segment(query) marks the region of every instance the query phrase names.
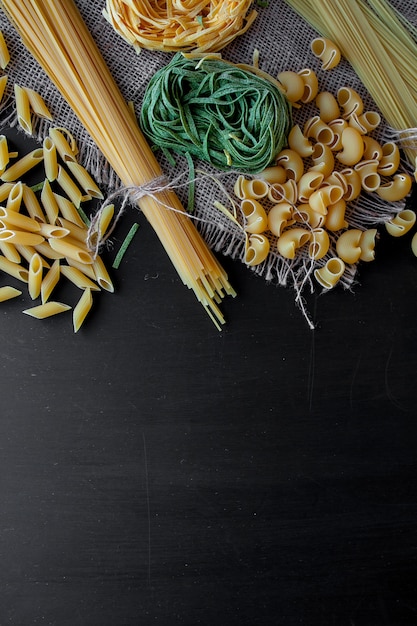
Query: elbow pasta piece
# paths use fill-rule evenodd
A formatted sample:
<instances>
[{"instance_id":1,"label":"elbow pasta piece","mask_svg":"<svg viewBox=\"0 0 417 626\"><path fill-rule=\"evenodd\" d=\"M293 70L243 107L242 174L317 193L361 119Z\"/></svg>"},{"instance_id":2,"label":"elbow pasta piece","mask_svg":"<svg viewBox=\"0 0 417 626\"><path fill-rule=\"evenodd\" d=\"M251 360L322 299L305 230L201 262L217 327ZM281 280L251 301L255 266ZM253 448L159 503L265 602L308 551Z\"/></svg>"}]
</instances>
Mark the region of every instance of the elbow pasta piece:
<instances>
[{"instance_id":1,"label":"elbow pasta piece","mask_svg":"<svg viewBox=\"0 0 417 626\"><path fill-rule=\"evenodd\" d=\"M343 112L343 117L348 118L354 113L358 115L362 114L364 106L361 96L352 88L348 87L343 87L338 90L337 95L337 100Z\"/></svg>"},{"instance_id":2,"label":"elbow pasta piece","mask_svg":"<svg viewBox=\"0 0 417 626\"><path fill-rule=\"evenodd\" d=\"M299 154L303 158L309 157L313 152L314 148L313 144L303 133L299 125L294 125L291 129L288 138L288 144L291 149Z\"/></svg>"},{"instance_id":3,"label":"elbow pasta piece","mask_svg":"<svg viewBox=\"0 0 417 626\"><path fill-rule=\"evenodd\" d=\"M359 260L366 262L374 261L375 257L375 244L377 233L377 229L367 229L362 233L359 245L361 249L361 254Z\"/></svg>"},{"instance_id":4,"label":"elbow pasta piece","mask_svg":"<svg viewBox=\"0 0 417 626\"><path fill-rule=\"evenodd\" d=\"M323 173L313 170L309 170L305 172L298 182L297 186L298 190L298 201L302 203L308 203L309 199L313 192L317 190L321 185L324 179Z\"/></svg>"},{"instance_id":5,"label":"elbow pasta piece","mask_svg":"<svg viewBox=\"0 0 417 626\"><path fill-rule=\"evenodd\" d=\"M317 37L311 43L311 51L322 63L322 69L327 70L332 69L338 65L341 59L341 52L337 45L330 39L323 37Z\"/></svg>"},{"instance_id":6,"label":"elbow pasta piece","mask_svg":"<svg viewBox=\"0 0 417 626\"><path fill-rule=\"evenodd\" d=\"M409 232L414 225L416 221L416 216L415 212L409 209L401 211L394 217L389 221L385 223L386 229L391 236L395 237L399 237Z\"/></svg>"},{"instance_id":7,"label":"elbow pasta piece","mask_svg":"<svg viewBox=\"0 0 417 626\"><path fill-rule=\"evenodd\" d=\"M375 139L369 136L364 136L363 139L364 144L364 148L363 159L368 160L378 160L378 171L381 164L379 162L383 155L382 145Z\"/></svg>"},{"instance_id":8,"label":"elbow pasta piece","mask_svg":"<svg viewBox=\"0 0 417 626\"><path fill-rule=\"evenodd\" d=\"M347 186L347 190L344 195L344 199L348 202L358 198L362 190L361 180L358 172L351 168L346 168L339 171L344 177L346 181Z\"/></svg>"},{"instance_id":9,"label":"elbow pasta piece","mask_svg":"<svg viewBox=\"0 0 417 626\"><path fill-rule=\"evenodd\" d=\"M315 104L319 110L319 117L326 123L330 122L339 118L340 118L340 108L338 103L335 97L332 93L327 91L323 91L318 94L316 98Z\"/></svg>"},{"instance_id":10,"label":"elbow pasta piece","mask_svg":"<svg viewBox=\"0 0 417 626\"><path fill-rule=\"evenodd\" d=\"M325 225L327 230L333 232L339 231L348 227L348 223L345 218L346 206L346 202L343 197L337 202L332 204L327 207L327 213L325 217Z\"/></svg>"},{"instance_id":11,"label":"elbow pasta piece","mask_svg":"<svg viewBox=\"0 0 417 626\"><path fill-rule=\"evenodd\" d=\"M332 130L334 137L332 144L328 144L332 151L337 151L343 149L342 140L342 136L343 132L348 126L348 122L340 117L328 122L328 126Z\"/></svg>"},{"instance_id":12,"label":"elbow pasta piece","mask_svg":"<svg viewBox=\"0 0 417 626\"><path fill-rule=\"evenodd\" d=\"M303 133L308 139L312 138L316 141L322 144L327 145L331 145L334 141L334 135L333 130L320 118L321 117L317 115L308 119L305 123Z\"/></svg>"},{"instance_id":13,"label":"elbow pasta piece","mask_svg":"<svg viewBox=\"0 0 417 626\"><path fill-rule=\"evenodd\" d=\"M304 163L302 157L295 151L289 148L282 150L278 155L276 161L276 165L280 165L284 168L286 172L287 178L293 179L297 182L301 177L304 171Z\"/></svg>"},{"instance_id":14,"label":"elbow pasta piece","mask_svg":"<svg viewBox=\"0 0 417 626\"><path fill-rule=\"evenodd\" d=\"M328 260L324 266L314 271L314 275L316 279L322 287L326 289L330 289L334 287L339 281L343 274L345 270L345 265L342 259L336 257Z\"/></svg>"},{"instance_id":15,"label":"elbow pasta piece","mask_svg":"<svg viewBox=\"0 0 417 626\"><path fill-rule=\"evenodd\" d=\"M297 250L305 245L310 239L310 232L300 227L294 227L283 231L277 242L277 247L278 251L284 258L291 259L295 258Z\"/></svg>"},{"instance_id":16,"label":"elbow pasta piece","mask_svg":"<svg viewBox=\"0 0 417 626\"><path fill-rule=\"evenodd\" d=\"M412 180L411 176L405 173L395 174L393 178L390 182L380 185L376 190L377 195L388 202L395 202L403 199L410 193L412 185Z\"/></svg>"},{"instance_id":17,"label":"elbow pasta piece","mask_svg":"<svg viewBox=\"0 0 417 626\"><path fill-rule=\"evenodd\" d=\"M393 142L388 142L382 145L382 156L379 162L378 172L382 175L389 176L395 174L399 167L400 163L400 151L397 145Z\"/></svg>"},{"instance_id":18,"label":"elbow pasta piece","mask_svg":"<svg viewBox=\"0 0 417 626\"><path fill-rule=\"evenodd\" d=\"M308 68L304 68L297 73L302 77L304 84L304 91L300 101L304 104L308 103L312 101L316 98L318 91L318 79L316 73L312 69Z\"/></svg>"},{"instance_id":19,"label":"elbow pasta piece","mask_svg":"<svg viewBox=\"0 0 417 626\"><path fill-rule=\"evenodd\" d=\"M326 215L328 210L328 206L332 205L342 199L343 195L343 190L340 186L336 185L327 185L318 189L312 193L309 199L309 203L313 210L321 214L322 215Z\"/></svg>"},{"instance_id":20,"label":"elbow pasta piece","mask_svg":"<svg viewBox=\"0 0 417 626\"><path fill-rule=\"evenodd\" d=\"M376 160L368 160L366 161L362 161L358 163L354 166L355 171L359 174L361 182L362 189L368 192L372 192L377 190L381 184L381 180L379 174L377 173L378 161Z\"/></svg>"},{"instance_id":21,"label":"elbow pasta piece","mask_svg":"<svg viewBox=\"0 0 417 626\"><path fill-rule=\"evenodd\" d=\"M356 165L362 158L364 150L364 145L362 137L358 130L349 126L344 129L341 136L342 150L336 154L336 157L341 164L348 166Z\"/></svg>"},{"instance_id":22,"label":"elbow pasta piece","mask_svg":"<svg viewBox=\"0 0 417 626\"><path fill-rule=\"evenodd\" d=\"M305 86L303 78L297 73L293 71L283 71L278 74L277 78L283 88L283 91L288 101L294 103L298 102L302 97L304 93Z\"/></svg>"},{"instance_id":23,"label":"elbow pasta piece","mask_svg":"<svg viewBox=\"0 0 417 626\"><path fill-rule=\"evenodd\" d=\"M263 234L253 234L247 238L245 249L245 256L244 260L247 265L252 267L261 264L267 257L269 253L270 249L270 243L268 238Z\"/></svg>"},{"instance_id":24,"label":"elbow pasta piece","mask_svg":"<svg viewBox=\"0 0 417 626\"><path fill-rule=\"evenodd\" d=\"M318 260L322 258L327 254L330 246L330 241L329 236L327 232L324 228L316 228L311 231L311 240L309 246L309 255L311 259Z\"/></svg>"},{"instance_id":25,"label":"elbow pasta piece","mask_svg":"<svg viewBox=\"0 0 417 626\"><path fill-rule=\"evenodd\" d=\"M258 178L270 184L279 183L284 183L286 180L286 173L285 169L281 166L272 166L267 168L258 174L257 175Z\"/></svg>"},{"instance_id":26,"label":"elbow pasta piece","mask_svg":"<svg viewBox=\"0 0 417 626\"><path fill-rule=\"evenodd\" d=\"M271 233L276 236L279 237L287 226L292 225L294 222L292 210L292 207L289 203L284 202L272 206L268 213L268 228Z\"/></svg>"},{"instance_id":27,"label":"elbow pasta piece","mask_svg":"<svg viewBox=\"0 0 417 626\"><path fill-rule=\"evenodd\" d=\"M335 161L333 153L330 147L320 143L316 143L314 147L313 153L311 159L312 164L308 171L313 171L322 173L324 177L328 176L333 172L335 165Z\"/></svg>"},{"instance_id":28,"label":"elbow pasta piece","mask_svg":"<svg viewBox=\"0 0 417 626\"><path fill-rule=\"evenodd\" d=\"M256 199L247 198L241 201L241 209L245 219L245 231L249 233L262 233L267 227L268 221L266 213L264 208Z\"/></svg>"},{"instance_id":29,"label":"elbow pasta piece","mask_svg":"<svg viewBox=\"0 0 417 626\"><path fill-rule=\"evenodd\" d=\"M294 208L293 213L293 217L295 221L303 223L313 229L320 228L324 225L327 217L323 215L314 211L308 203L301 203Z\"/></svg>"},{"instance_id":30,"label":"elbow pasta piece","mask_svg":"<svg viewBox=\"0 0 417 626\"><path fill-rule=\"evenodd\" d=\"M298 190L296 181L294 179L290 179L285 182L286 183L280 184L277 183L270 185L268 192L268 198L272 203L284 202L284 201L294 205L297 201Z\"/></svg>"},{"instance_id":31,"label":"elbow pasta piece","mask_svg":"<svg viewBox=\"0 0 417 626\"><path fill-rule=\"evenodd\" d=\"M360 244L363 230L352 228L345 231L339 236L336 242L336 251L340 259L342 259L345 263L354 264L359 260L361 253L361 249Z\"/></svg>"}]
</instances>

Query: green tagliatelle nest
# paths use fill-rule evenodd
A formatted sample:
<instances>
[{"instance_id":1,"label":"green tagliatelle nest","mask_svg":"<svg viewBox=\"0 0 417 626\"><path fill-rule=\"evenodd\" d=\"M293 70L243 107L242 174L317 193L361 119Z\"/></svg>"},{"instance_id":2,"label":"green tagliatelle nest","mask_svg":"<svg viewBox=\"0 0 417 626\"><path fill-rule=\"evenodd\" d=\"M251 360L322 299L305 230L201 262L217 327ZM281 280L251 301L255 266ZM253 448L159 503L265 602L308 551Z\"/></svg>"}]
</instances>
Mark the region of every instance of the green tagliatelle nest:
<instances>
[{"instance_id":1,"label":"green tagliatelle nest","mask_svg":"<svg viewBox=\"0 0 417 626\"><path fill-rule=\"evenodd\" d=\"M141 115L141 128L151 144L165 151L191 155L206 161L221 170L236 170L246 173L258 173L270 165L286 143L291 124L291 108L285 97L275 84L257 73L217 58L204 58L186 57L178 52L169 64L158 71L149 82L143 101Z\"/></svg>"}]
</instances>

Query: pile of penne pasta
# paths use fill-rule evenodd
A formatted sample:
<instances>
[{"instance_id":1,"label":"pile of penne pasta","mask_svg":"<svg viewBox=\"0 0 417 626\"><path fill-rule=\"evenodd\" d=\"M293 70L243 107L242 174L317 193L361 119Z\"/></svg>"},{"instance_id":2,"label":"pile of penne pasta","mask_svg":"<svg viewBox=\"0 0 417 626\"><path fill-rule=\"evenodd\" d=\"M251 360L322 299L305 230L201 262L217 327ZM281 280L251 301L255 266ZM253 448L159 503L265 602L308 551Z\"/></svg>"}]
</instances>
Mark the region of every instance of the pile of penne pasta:
<instances>
[{"instance_id":1,"label":"pile of penne pasta","mask_svg":"<svg viewBox=\"0 0 417 626\"><path fill-rule=\"evenodd\" d=\"M69 305L51 299L53 291L62 276L81 289L82 294L73 310L73 326L76 333L80 328L92 306L92 292L102 289L113 292L113 283L101 257L93 252L87 244L87 235L92 238L81 204L93 198L102 198L101 191L85 168L77 162L77 147L72 137L65 129L51 128L41 147L21 156L9 151L7 139L3 134L0 138L0 261L0 270L5 274L26 284L31 299L41 302L23 312L36 318L41 319L72 309ZM109 204L102 212L92 239L101 238L108 228L113 216L114 206ZM10 285L0 286L0 302L21 295L22 291ZM25 175L37 173L43 182L35 189L24 182Z\"/></svg>"},{"instance_id":2,"label":"pile of penne pasta","mask_svg":"<svg viewBox=\"0 0 417 626\"><path fill-rule=\"evenodd\" d=\"M247 265L254 266L263 263L270 253L272 244L282 258L291 260L301 255L315 263L314 275L319 284L326 289L332 288L344 274L347 264L373 260L377 228L358 228L354 213L347 207L363 193L374 194L392 207L394 216L386 222L387 231L394 236L403 235L411 229L416 220L415 212L408 209L396 211L392 204L403 200L411 192L412 176L400 170L400 150L395 142L380 143L371 135L381 122L378 112L365 110L362 98L353 88L341 87L336 94L319 90L318 76L311 68L299 72L285 71L277 76L287 97L298 108L310 102L317 110L302 125L294 124L288 136L288 146L280 152L274 165L250 179L238 175L234 189L239 201L246 236L245 261ZM330 41L315 39L311 50L326 63L325 69L333 68L341 56ZM417 237L412 242L412 249L417 251Z\"/></svg>"}]
</instances>

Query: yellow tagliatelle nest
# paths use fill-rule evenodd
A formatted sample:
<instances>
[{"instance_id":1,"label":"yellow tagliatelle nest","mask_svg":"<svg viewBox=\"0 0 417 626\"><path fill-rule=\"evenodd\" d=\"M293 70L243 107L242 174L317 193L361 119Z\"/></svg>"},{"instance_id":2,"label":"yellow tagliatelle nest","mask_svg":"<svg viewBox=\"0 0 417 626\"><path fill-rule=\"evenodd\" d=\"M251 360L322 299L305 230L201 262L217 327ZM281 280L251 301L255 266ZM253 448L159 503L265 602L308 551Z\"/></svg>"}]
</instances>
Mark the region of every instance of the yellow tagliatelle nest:
<instances>
[{"instance_id":1,"label":"yellow tagliatelle nest","mask_svg":"<svg viewBox=\"0 0 417 626\"><path fill-rule=\"evenodd\" d=\"M103 12L104 16L113 27L126 41L137 49L144 48L171 52L180 51L215 52L220 50L250 27L256 17L257 13L254 9L250 10L252 0L159 0L152 2L145 0L106 0L106 8Z\"/></svg>"}]
</instances>

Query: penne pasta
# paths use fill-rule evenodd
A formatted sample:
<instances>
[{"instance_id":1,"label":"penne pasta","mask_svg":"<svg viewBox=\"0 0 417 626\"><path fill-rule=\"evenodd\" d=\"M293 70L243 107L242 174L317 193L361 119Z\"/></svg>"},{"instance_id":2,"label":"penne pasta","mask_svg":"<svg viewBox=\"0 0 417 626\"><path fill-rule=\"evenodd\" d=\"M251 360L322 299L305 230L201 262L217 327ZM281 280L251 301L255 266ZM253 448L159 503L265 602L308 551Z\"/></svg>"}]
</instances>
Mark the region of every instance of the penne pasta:
<instances>
[{"instance_id":1,"label":"penne pasta","mask_svg":"<svg viewBox=\"0 0 417 626\"><path fill-rule=\"evenodd\" d=\"M4 286L0 287L0 302L3 302L12 299L21 295L22 295L22 291L19 290L11 286Z\"/></svg>"},{"instance_id":2,"label":"penne pasta","mask_svg":"<svg viewBox=\"0 0 417 626\"><path fill-rule=\"evenodd\" d=\"M37 148L24 156L7 168L1 176L1 180L5 182L13 182L22 179L24 175L43 161L43 148Z\"/></svg>"},{"instance_id":3,"label":"penne pasta","mask_svg":"<svg viewBox=\"0 0 417 626\"><path fill-rule=\"evenodd\" d=\"M44 161L45 173L46 177L49 182L53 182L57 178L58 174L58 163L56 146L52 140L48 135L43 141L43 147Z\"/></svg>"},{"instance_id":4,"label":"penne pasta","mask_svg":"<svg viewBox=\"0 0 417 626\"><path fill-rule=\"evenodd\" d=\"M14 263L20 264L21 260L21 256L19 252L16 247L12 243L4 242L0 241L0 253L9 260Z\"/></svg>"},{"instance_id":5,"label":"penne pasta","mask_svg":"<svg viewBox=\"0 0 417 626\"><path fill-rule=\"evenodd\" d=\"M69 160L66 165L75 179L76 179L83 190L87 196L99 199L103 199L103 195L99 188L86 169L80 164L78 162Z\"/></svg>"},{"instance_id":6,"label":"penne pasta","mask_svg":"<svg viewBox=\"0 0 417 626\"><path fill-rule=\"evenodd\" d=\"M41 202L49 223L54 224L59 214L60 208L57 201L56 194L53 192L48 179L45 179L42 189L41 194Z\"/></svg>"},{"instance_id":7,"label":"penne pasta","mask_svg":"<svg viewBox=\"0 0 417 626\"><path fill-rule=\"evenodd\" d=\"M32 135L32 123L30 105L28 95L25 89L15 83L14 88L17 118L19 126L24 130L24 132L29 135ZM16 178L20 178L17 175Z\"/></svg>"},{"instance_id":8,"label":"penne pasta","mask_svg":"<svg viewBox=\"0 0 417 626\"><path fill-rule=\"evenodd\" d=\"M5 228L0 230L0 241L4 241L6 242L28 246L34 246L38 245L46 240L40 235L32 232L8 229Z\"/></svg>"},{"instance_id":9,"label":"penne pasta","mask_svg":"<svg viewBox=\"0 0 417 626\"><path fill-rule=\"evenodd\" d=\"M69 230L56 225L45 223L38 223L39 229L40 234L43 235L46 239L53 238L61 238L66 237L70 234Z\"/></svg>"},{"instance_id":10,"label":"penne pasta","mask_svg":"<svg viewBox=\"0 0 417 626\"><path fill-rule=\"evenodd\" d=\"M32 232L36 232L40 231L40 226L39 222L15 210L3 207L0 206L0 220L3 224L5 228L12 227L16 227L20 230L26 230Z\"/></svg>"},{"instance_id":11,"label":"penne pasta","mask_svg":"<svg viewBox=\"0 0 417 626\"><path fill-rule=\"evenodd\" d=\"M12 188L14 187L14 183L8 183L2 183L0 186L0 202L4 202L5 199L6 201L8 197Z\"/></svg>"},{"instance_id":12,"label":"penne pasta","mask_svg":"<svg viewBox=\"0 0 417 626\"><path fill-rule=\"evenodd\" d=\"M10 60L10 55L7 44L6 43L3 32L0 31L0 67L4 70L7 66Z\"/></svg>"},{"instance_id":13,"label":"penne pasta","mask_svg":"<svg viewBox=\"0 0 417 626\"><path fill-rule=\"evenodd\" d=\"M63 238L52 238L49 240L49 244L52 249L66 257L75 259L75 260L85 264L93 264L94 260L90 253L84 248L80 245L68 241L68 237Z\"/></svg>"},{"instance_id":14,"label":"penne pasta","mask_svg":"<svg viewBox=\"0 0 417 626\"><path fill-rule=\"evenodd\" d=\"M51 267L42 280L41 287L41 301L44 305L48 300L59 280L60 276L60 264L59 260L55 260Z\"/></svg>"},{"instance_id":15,"label":"penne pasta","mask_svg":"<svg viewBox=\"0 0 417 626\"><path fill-rule=\"evenodd\" d=\"M9 193L7 200L6 207L7 211L13 211L17 213L21 210L21 206L23 194L23 187L20 181L13 185Z\"/></svg>"},{"instance_id":16,"label":"penne pasta","mask_svg":"<svg viewBox=\"0 0 417 626\"><path fill-rule=\"evenodd\" d=\"M41 206L35 193L29 186L24 184L22 187L22 197L23 203L28 213L31 218L40 222L46 222L46 217L42 210Z\"/></svg>"},{"instance_id":17,"label":"penne pasta","mask_svg":"<svg viewBox=\"0 0 417 626\"><path fill-rule=\"evenodd\" d=\"M10 159L9 154L8 142L6 136L4 135L0 135L0 172L4 171L8 164Z\"/></svg>"},{"instance_id":18,"label":"penne pasta","mask_svg":"<svg viewBox=\"0 0 417 626\"><path fill-rule=\"evenodd\" d=\"M64 168L58 164L58 174L56 180L60 187L66 194L70 200L77 208L80 207L81 203L85 198L82 192L71 178Z\"/></svg>"},{"instance_id":19,"label":"penne pasta","mask_svg":"<svg viewBox=\"0 0 417 626\"><path fill-rule=\"evenodd\" d=\"M85 319L91 309L93 302L92 296L91 289L87 288L84 291L77 304L73 310L73 325L75 334L79 330Z\"/></svg>"},{"instance_id":20,"label":"penne pasta","mask_svg":"<svg viewBox=\"0 0 417 626\"><path fill-rule=\"evenodd\" d=\"M5 257L0 256L0 270L13 277L23 282L28 283L28 270L19 264L11 261Z\"/></svg>"},{"instance_id":21,"label":"penne pasta","mask_svg":"<svg viewBox=\"0 0 417 626\"><path fill-rule=\"evenodd\" d=\"M101 288L78 267L74 267L69 265L61 265L61 274L69 280L76 286L81 289L89 289L92 291L99 291ZM95 276L95 274L92 275Z\"/></svg>"},{"instance_id":22,"label":"penne pasta","mask_svg":"<svg viewBox=\"0 0 417 626\"><path fill-rule=\"evenodd\" d=\"M76 161L77 149L73 137L66 131L67 136L69 136L71 141L71 146L61 129L55 128L49 128L49 136L53 142L55 146L57 151L64 163L71 161Z\"/></svg>"},{"instance_id":23,"label":"penne pasta","mask_svg":"<svg viewBox=\"0 0 417 626\"><path fill-rule=\"evenodd\" d=\"M53 301L49 301L42 304L25 310L22 312L28 315L37 319L45 319L63 312L67 311L72 308L68 305L60 302Z\"/></svg>"},{"instance_id":24,"label":"penne pasta","mask_svg":"<svg viewBox=\"0 0 417 626\"><path fill-rule=\"evenodd\" d=\"M7 75L3 75L1 76L0 77L0 103L3 99L3 97L6 89L8 78L8 76Z\"/></svg>"},{"instance_id":25,"label":"penne pasta","mask_svg":"<svg viewBox=\"0 0 417 626\"><path fill-rule=\"evenodd\" d=\"M95 273L95 278L101 288L105 290L110 292L114 292L114 288L113 283L107 270L100 256L97 256L94 261L92 265Z\"/></svg>"},{"instance_id":26,"label":"penne pasta","mask_svg":"<svg viewBox=\"0 0 417 626\"><path fill-rule=\"evenodd\" d=\"M39 254L35 253L32 257L29 265L28 284L28 288L29 294L33 301L35 299L40 295L43 273L43 267L41 258Z\"/></svg>"},{"instance_id":27,"label":"penne pasta","mask_svg":"<svg viewBox=\"0 0 417 626\"><path fill-rule=\"evenodd\" d=\"M76 225L82 228L86 228L86 225L82 219L76 207L73 202L69 199L59 194L53 193L54 197L58 210L62 217Z\"/></svg>"},{"instance_id":28,"label":"penne pasta","mask_svg":"<svg viewBox=\"0 0 417 626\"><path fill-rule=\"evenodd\" d=\"M29 264L31 260L34 255L40 252L33 246L22 245L16 244L14 247L20 256L24 258ZM41 256L42 263L44 268L49 269L50 266L48 262ZM47 246L47 242L43 242L46 244ZM14 244L9 244L12 245ZM39 244L42 245L44 244Z\"/></svg>"},{"instance_id":29,"label":"penne pasta","mask_svg":"<svg viewBox=\"0 0 417 626\"><path fill-rule=\"evenodd\" d=\"M41 118L50 120L50 122L53 118L42 96L36 91L32 89L26 87L25 90L27 94L30 106L30 107L35 115Z\"/></svg>"}]
</instances>

